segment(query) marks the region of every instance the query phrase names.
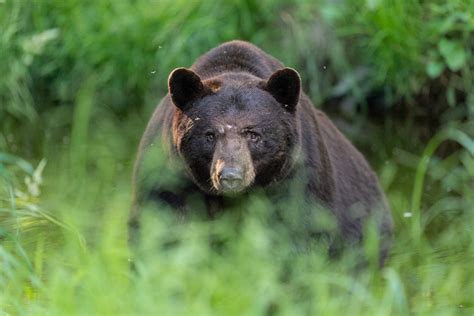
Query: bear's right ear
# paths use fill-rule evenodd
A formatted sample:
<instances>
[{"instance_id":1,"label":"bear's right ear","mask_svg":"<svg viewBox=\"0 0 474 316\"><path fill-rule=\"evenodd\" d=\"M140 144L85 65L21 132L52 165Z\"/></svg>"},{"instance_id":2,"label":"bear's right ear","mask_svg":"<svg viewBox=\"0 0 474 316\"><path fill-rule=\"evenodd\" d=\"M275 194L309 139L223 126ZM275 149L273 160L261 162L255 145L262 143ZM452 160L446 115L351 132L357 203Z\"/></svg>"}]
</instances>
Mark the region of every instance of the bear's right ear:
<instances>
[{"instance_id":1,"label":"bear's right ear","mask_svg":"<svg viewBox=\"0 0 474 316\"><path fill-rule=\"evenodd\" d=\"M299 75L297 71L291 68L284 68L273 73L268 80L264 88L280 103L284 106L284 108L290 112L294 112L299 101L301 86L301 80Z\"/></svg>"},{"instance_id":2,"label":"bear's right ear","mask_svg":"<svg viewBox=\"0 0 474 316\"><path fill-rule=\"evenodd\" d=\"M205 89L200 77L192 71L185 68L178 68L172 71L168 79L168 87L169 93L173 103L180 109L183 111L187 110L189 107L189 103L194 100L198 97L204 94Z\"/></svg>"}]
</instances>

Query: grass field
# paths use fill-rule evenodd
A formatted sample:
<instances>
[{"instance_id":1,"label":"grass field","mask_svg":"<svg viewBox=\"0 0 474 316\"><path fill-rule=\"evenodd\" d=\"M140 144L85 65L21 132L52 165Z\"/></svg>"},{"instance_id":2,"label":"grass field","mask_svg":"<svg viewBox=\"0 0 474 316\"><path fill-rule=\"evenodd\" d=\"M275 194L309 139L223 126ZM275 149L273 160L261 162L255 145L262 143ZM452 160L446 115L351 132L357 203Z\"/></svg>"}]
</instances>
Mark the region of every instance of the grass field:
<instances>
[{"instance_id":1,"label":"grass field","mask_svg":"<svg viewBox=\"0 0 474 316\"><path fill-rule=\"evenodd\" d=\"M131 272L127 242L126 222L129 210L131 153L129 143L121 137L112 142L103 136L134 128L134 123L108 121L98 126L92 137L80 142L85 166L79 167L72 143L61 145L57 155L47 163L43 173L34 173L29 186L19 181L15 189L22 191L9 198L8 190L2 191L2 207L4 234L1 251L2 260L0 305L5 314L57 315L72 314L224 314L229 315L252 314L327 314L376 315L417 313L446 315L471 313L473 309L473 254L472 231L474 198L472 194L473 160L468 151L461 151L446 160L431 159L425 176L423 169L426 161L399 149L395 161L387 161L376 166L389 198L395 220L396 233L391 254L383 270L370 266L363 270L354 269L352 255L336 260L328 260L324 247L316 245L314 252L306 253L294 249L281 229L265 225L264 219L269 203L262 198L242 207L240 215L229 214L215 221L172 225L166 213L150 215L146 218L140 260L135 262L136 273ZM208 243L211 235L227 241L225 251L217 251ZM369 256L375 252L368 241L365 248ZM172 247L166 245L171 238L181 241ZM41 193L35 192L35 183L40 185L42 178ZM238 217L241 222L240 230L234 228ZM18 167L30 168L17 160ZM27 173L18 171L20 180ZM457 180L454 174L465 179Z\"/></svg>"}]
</instances>

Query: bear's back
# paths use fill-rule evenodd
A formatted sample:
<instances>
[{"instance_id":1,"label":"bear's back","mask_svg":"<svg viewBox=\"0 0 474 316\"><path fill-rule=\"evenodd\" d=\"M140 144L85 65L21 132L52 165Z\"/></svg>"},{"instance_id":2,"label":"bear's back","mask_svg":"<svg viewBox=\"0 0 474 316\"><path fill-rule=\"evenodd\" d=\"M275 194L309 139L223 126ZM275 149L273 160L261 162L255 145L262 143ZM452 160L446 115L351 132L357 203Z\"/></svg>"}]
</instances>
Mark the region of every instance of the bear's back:
<instances>
[{"instance_id":1,"label":"bear's back","mask_svg":"<svg viewBox=\"0 0 474 316\"><path fill-rule=\"evenodd\" d=\"M284 68L283 64L273 57L269 55L259 48L249 43L237 40L224 43L212 49L203 55L192 65L191 69L197 73L203 79L207 79L223 73L236 72L245 72L262 79L267 79L277 70Z\"/></svg>"}]
</instances>

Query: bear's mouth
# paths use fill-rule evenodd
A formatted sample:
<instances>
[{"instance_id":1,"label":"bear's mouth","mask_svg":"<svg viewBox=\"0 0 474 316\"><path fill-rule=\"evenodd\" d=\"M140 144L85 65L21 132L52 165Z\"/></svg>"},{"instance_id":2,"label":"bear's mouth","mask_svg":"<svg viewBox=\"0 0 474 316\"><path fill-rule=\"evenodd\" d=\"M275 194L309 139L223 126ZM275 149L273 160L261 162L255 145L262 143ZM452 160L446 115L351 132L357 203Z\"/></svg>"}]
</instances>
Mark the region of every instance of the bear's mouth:
<instances>
[{"instance_id":1,"label":"bear's mouth","mask_svg":"<svg viewBox=\"0 0 474 316\"><path fill-rule=\"evenodd\" d=\"M237 195L245 191L246 188L247 187L240 184L231 184L223 183L223 184L218 187L220 188L216 188L219 193L225 195Z\"/></svg>"},{"instance_id":2,"label":"bear's mouth","mask_svg":"<svg viewBox=\"0 0 474 316\"><path fill-rule=\"evenodd\" d=\"M228 196L236 196L242 194L245 190L246 189L244 186L243 188L237 189L222 189L222 188L218 191L219 195Z\"/></svg>"}]
</instances>

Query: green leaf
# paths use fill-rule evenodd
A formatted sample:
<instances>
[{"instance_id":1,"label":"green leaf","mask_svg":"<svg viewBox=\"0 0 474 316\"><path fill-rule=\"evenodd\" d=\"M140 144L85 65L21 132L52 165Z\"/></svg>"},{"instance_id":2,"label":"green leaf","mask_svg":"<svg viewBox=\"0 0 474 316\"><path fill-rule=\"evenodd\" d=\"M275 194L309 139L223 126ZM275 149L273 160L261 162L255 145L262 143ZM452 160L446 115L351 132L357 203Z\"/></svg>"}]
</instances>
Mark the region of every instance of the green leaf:
<instances>
[{"instance_id":1,"label":"green leaf","mask_svg":"<svg viewBox=\"0 0 474 316\"><path fill-rule=\"evenodd\" d=\"M7 164L15 164L25 172L30 175L34 174L34 169L31 164L24 160L20 158L10 154L2 152L0 152L0 164L6 165Z\"/></svg>"},{"instance_id":2,"label":"green leaf","mask_svg":"<svg viewBox=\"0 0 474 316\"><path fill-rule=\"evenodd\" d=\"M461 69L465 65L466 61L466 53L462 44L462 43L445 39L444 39L439 42L438 47L439 51L445 60L448 67L451 71L457 71Z\"/></svg>"},{"instance_id":3,"label":"green leaf","mask_svg":"<svg viewBox=\"0 0 474 316\"><path fill-rule=\"evenodd\" d=\"M436 78L444 71L445 67L444 63L443 63L439 61L429 61L426 67L426 71L429 77L433 79Z\"/></svg>"}]
</instances>

